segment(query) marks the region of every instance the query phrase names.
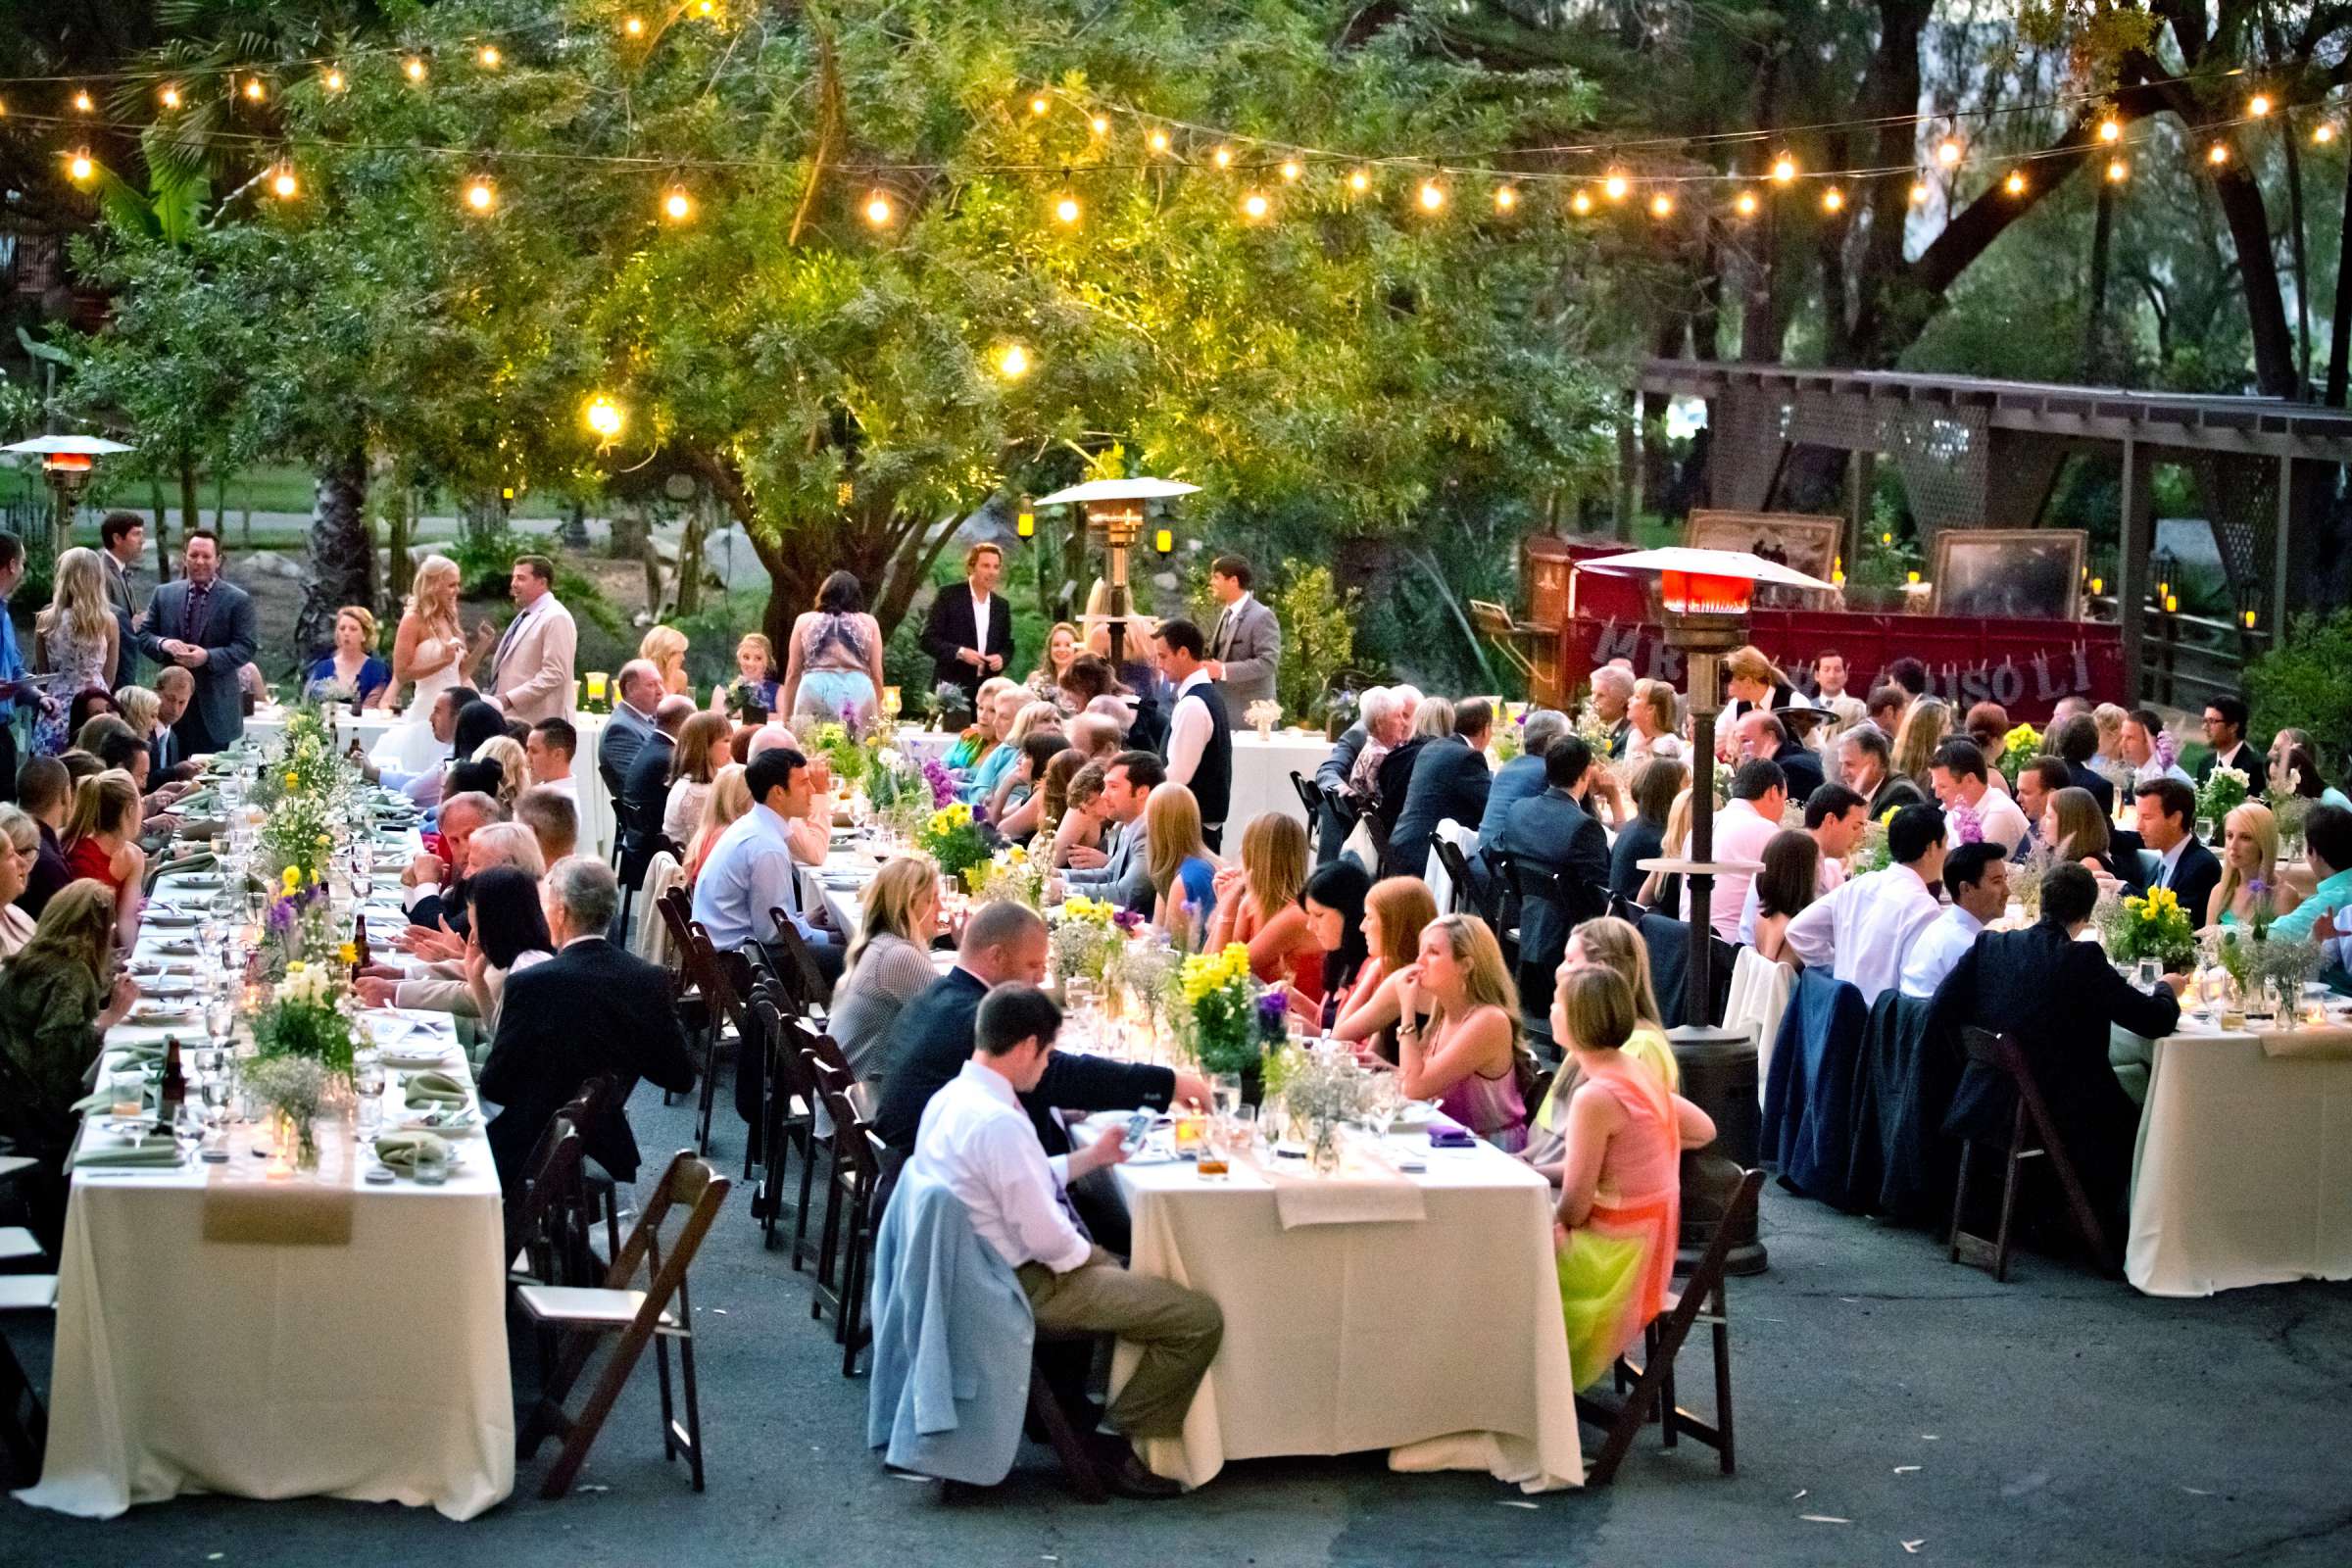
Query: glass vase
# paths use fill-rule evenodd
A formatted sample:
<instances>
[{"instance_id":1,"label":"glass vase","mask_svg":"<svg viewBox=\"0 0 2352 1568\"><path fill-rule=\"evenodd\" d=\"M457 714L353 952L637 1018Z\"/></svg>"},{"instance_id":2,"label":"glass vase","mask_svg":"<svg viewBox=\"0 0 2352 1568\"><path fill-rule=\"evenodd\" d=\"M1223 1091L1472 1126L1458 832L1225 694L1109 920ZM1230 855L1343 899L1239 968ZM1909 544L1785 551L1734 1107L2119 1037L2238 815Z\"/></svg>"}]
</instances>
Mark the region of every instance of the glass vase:
<instances>
[{"instance_id":1,"label":"glass vase","mask_svg":"<svg viewBox=\"0 0 2352 1568\"><path fill-rule=\"evenodd\" d=\"M1324 1119L1313 1122L1311 1130L1311 1163L1314 1173L1319 1176L1330 1176L1338 1171L1341 1161L1340 1139L1340 1124L1335 1120Z\"/></svg>"}]
</instances>

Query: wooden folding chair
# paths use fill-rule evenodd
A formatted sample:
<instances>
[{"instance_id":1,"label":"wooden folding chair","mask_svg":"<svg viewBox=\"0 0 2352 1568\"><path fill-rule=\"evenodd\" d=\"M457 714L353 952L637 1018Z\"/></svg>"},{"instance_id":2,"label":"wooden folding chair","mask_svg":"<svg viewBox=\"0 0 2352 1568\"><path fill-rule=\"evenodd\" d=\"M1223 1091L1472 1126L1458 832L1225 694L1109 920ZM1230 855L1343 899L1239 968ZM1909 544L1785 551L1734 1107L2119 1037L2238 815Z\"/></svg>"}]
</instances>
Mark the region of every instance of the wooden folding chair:
<instances>
[{"instance_id":1,"label":"wooden folding chair","mask_svg":"<svg viewBox=\"0 0 2352 1568\"><path fill-rule=\"evenodd\" d=\"M586 1252L586 1196L580 1180L585 1150L569 1105L550 1118L525 1164L525 1179L505 1203L504 1223L510 1284L583 1284L587 1280L578 1267Z\"/></svg>"},{"instance_id":2,"label":"wooden folding chair","mask_svg":"<svg viewBox=\"0 0 2352 1568\"><path fill-rule=\"evenodd\" d=\"M691 924L691 897L682 885L671 888L655 906L668 933L674 958L671 972L672 1004L684 1032L691 1038L700 1034L709 1022L709 1004L696 984L696 971L692 956ZM673 1103L671 1092L663 1091L663 1105Z\"/></svg>"},{"instance_id":3,"label":"wooden folding chair","mask_svg":"<svg viewBox=\"0 0 2352 1568\"><path fill-rule=\"evenodd\" d=\"M2074 1223L2100 1268L2111 1274L2119 1272L2107 1236L2060 1136L2029 1063L2011 1036L1969 1025L1960 1034L1969 1060L2004 1075L2012 1085L2015 1101L1996 1234L1988 1239L1963 1230L1975 1142L1962 1141L1948 1250L1949 1260L1987 1269L1999 1283L2006 1283L2011 1258L2014 1211L2026 1160L2046 1157L2064 1195Z\"/></svg>"},{"instance_id":4,"label":"wooden folding chair","mask_svg":"<svg viewBox=\"0 0 2352 1568\"><path fill-rule=\"evenodd\" d=\"M1034 1349L1028 1398L1028 1413L1055 1454L1081 1502L1102 1504L1108 1499L1100 1471L1076 1424L1054 1386L1042 1354L1047 1341L1041 1335Z\"/></svg>"},{"instance_id":5,"label":"wooden folding chair","mask_svg":"<svg viewBox=\"0 0 2352 1568\"><path fill-rule=\"evenodd\" d=\"M697 1152L710 1152L718 1060L729 1042L726 1030L731 1024L735 1031L732 1042L739 1048L744 1037L742 993L750 978L740 959L715 948L702 922L689 920L690 961L698 988L705 999L708 1012L697 1119Z\"/></svg>"},{"instance_id":6,"label":"wooden folding chair","mask_svg":"<svg viewBox=\"0 0 2352 1568\"><path fill-rule=\"evenodd\" d=\"M834 1320L837 1341L844 1338L850 1293L841 1250L845 1208L850 1214L849 1232L855 1236L863 1203L871 1189L864 1180L858 1149L864 1143L862 1120L848 1103L849 1079L805 1044L802 1056L830 1124L830 1131L817 1133L816 1141L829 1154L825 1213L817 1248L817 1265L811 1285L810 1318L821 1321L830 1313ZM846 1117L835 1112L836 1101L850 1111Z\"/></svg>"},{"instance_id":7,"label":"wooden folding chair","mask_svg":"<svg viewBox=\"0 0 2352 1568\"><path fill-rule=\"evenodd\" d=\"M1679 1294L1669 1292L1664 1311L1644 1331L1644 1360L1638 1370L1621 1360L1620 1372L1633 1378L1632 1390L1614 1406L1583 1394L1577 1396L1579 1416L1607 1428L1607 1439L1586 1477L1591 1487L1609 1483L1655 1403L1660 1405L1665 1446L1674 1447L1681 1433L1717 1449L1722 1474L1735 1473L1733 1407L1725 1267L1734 1239L1744 1234L1765 1178L1761 1169L1747 1169L1743 1173L1703 1255ZM1717 1418L1711 1424L1675 1403L1674 1362L1702 1309L1712 1332Z\"/></svg>"},{"instance_id":8,"label":"wooden folding chair","mask_svg":"<svg viewBox=\"0 0 2352 1568\"><path fill-rule=\"evenodd\" d=\"M46 1410L4 1336L0 1336L0 1459L5 1459L10 1485L31 1485L39 1475L46 1439ZM58 1282L54 1274L0 1275L0 1318L54 1311Z\"/></svg>"},{"instance_id":9,"label":"wooden folding chair","mask_svg":"<svg viewBox=\"0 0 2352 1568\"><path fill-rule=\"evenodd\" d=\"M797 1272L808 1261L813 1247L809 1231L818 1156L823 1154L829 1174L834 1157L831 1136L817 1132L814 1113L821 1100L808 1054L808 1044L798 1028L787 1024L774 988L762 987L754 998L768 1038L770 1067L763 1106L764 1139L775 1152L763 1171L762 1211L763 1245L772 1248L781 1209L786 1152L796 1149L801 1156L800 1182L788 1261Z\"/></svg>"},{"instance_id":10,"label":"wooden folding chair","mask_svg":"<svg viewBox=\"0 0 2352 1568\"><path fill-rule=\"evenodd\" d=\"M821 1013L829 1009L833 985L825 979L813 956L786 911L770 908L774 931L769 957L801 1013Z\"/></svg>"},{"instance_id":11,"label":"wooden folding chair","mask_svg":"<svg viewBox=\"0 0 2352 1568\"><path fill-rule=\"evenodd\" d=\"M1485 917L1488 912L1478 896L1465 858L1457 845L1442 835L1432 835L1431 847L1449 881L1450 889L1447 913L1477 913Z\"/></svg>"},{"instance_id":12,"label":"wooden folding chair","mask_svg":"<svg viewBox=\"0 0 2352 1568\"><path fill-rule=\"evenodd\" d=\"M517 1439L517 1456L529 1460L550 1436L560 1439L563 1448L540 1489L542 1498L555 1499L566 1494L649 1341L656 1347L665 1462L683 1453L689 1460L694 1491L705 1489L704 1459L687 1273L732 1184L689 1149L674 1155L599 1290L524 1284L516 1289L516 1300L535 1322L561 1331L561 1345L545 1370L540 1394ZM588 1397L576 1415L564 1403L598 1348L609 1336L616 1338ZM666 1341L678 1344L683 1411L681 1423L673 1400ZM665 1250L661 1233L671 1208L683 1206L686 1216ZM645 1288L634 1288L642 1264Z\"/></svg>"},{"instance_id":13,"label":"wooden folding chair","mask_svg":"<svg viewBox=\"0 0 2352 1568\"><path fill-rule=\"evenodd\" d=\"M844 1346L843 1376L856 1377L858 1354L872 1337L865 1319L866 1297L870 1286L870 1257L879 1218L875 1205L880 1184L883 1146L847 1092L847 1078L827 1065L820 1070L819 1093L834 1125L835 1167L832 1186L838 1200L828 1208L826 1239L828 1254L838 1242L838 1289L830 1293L837 1341ZM823 1283L826 1270L819 1268L818 1299L827 1295Z\"/></svg>"}]
</instances>

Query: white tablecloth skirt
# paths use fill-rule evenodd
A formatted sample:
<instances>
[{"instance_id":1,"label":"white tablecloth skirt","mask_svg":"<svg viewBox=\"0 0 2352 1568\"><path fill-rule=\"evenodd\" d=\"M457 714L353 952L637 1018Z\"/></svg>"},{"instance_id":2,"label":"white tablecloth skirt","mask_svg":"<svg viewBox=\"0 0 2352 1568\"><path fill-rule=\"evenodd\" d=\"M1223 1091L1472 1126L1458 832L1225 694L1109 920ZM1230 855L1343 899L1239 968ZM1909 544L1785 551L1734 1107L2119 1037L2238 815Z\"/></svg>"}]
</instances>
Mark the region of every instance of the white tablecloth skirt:
<instances>
[{"instance_id":1,"label":"white tablecloth skirt","mask_svg":"<svg viewBox=\"0 0 2352 1568\"><path fill-rule=\"evenodd\" d=\"M2126 1259L2128 1281L2150 1295L2199 1297L2229 1289L2311 1278L2352 1279L2352 1061L2268 1057L2253 1035L2184 1034L2154 1042L2147 1094L2139 1130Z\"/></svg>"},{"instance_id":2,"label":"white tablecloth skirt","mask_svg":"<svg viewBox=\"0 0 2352 1568\"><path fill-rule=\"evenodd\" d=\"M1221 1348L1190 1409L1181 1438L1147 1440L1143 1455L1156 1472L1199 1487L1231 1459L1389 1449L1395 1469L1479 1468L1531 1492L1581 1484L1584 1474L1551 1236L1552 1193L1541 1175L1484 1145L1469 1152L1432 1152L1422 1186L1427 1218L1419 1222L1282 1226L1270 1187L1239 1161L1226 1182L1202 1181L1191 1165L1120 1166L1117 1179L1133 1217L1133 1268L1203 1291L1220 1304L1225 1325ZM1113 1388L1123 1383L1138 1353L1122 1345L1113 1365Z\"/></svg>"}]
</instances>

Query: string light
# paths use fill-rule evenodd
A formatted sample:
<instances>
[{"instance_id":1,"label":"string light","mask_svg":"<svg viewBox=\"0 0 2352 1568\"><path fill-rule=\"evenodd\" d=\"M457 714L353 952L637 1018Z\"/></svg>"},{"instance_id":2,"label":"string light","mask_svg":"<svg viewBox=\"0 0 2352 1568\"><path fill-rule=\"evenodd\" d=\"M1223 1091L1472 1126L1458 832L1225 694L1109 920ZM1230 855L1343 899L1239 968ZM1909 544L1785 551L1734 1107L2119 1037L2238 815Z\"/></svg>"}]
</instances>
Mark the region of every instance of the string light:
<instances>
[{"instance_id":1,"label":"string light","mask_svg":"<svg viewBox=\"0 0 2352 1568\"><path fill-rule=\"evenodd\" d=\"M1348 182L1351 191L1360 194L1368 192L1372 183L1371 176L1367 171L1358 168L1349 174Z\"/></svg>"},{"instance_id":2,"label":"string light","mask_svg":"<svg viewBox=\"0 0 2352 1568\"><path fill-rule=\"evenodd\" d=\"M2110 118L2102 122L2099 130L2101 141L2111 144L2119 142L2123 134L2123 127L2118 121Z\"/></svg>"},{"instance_id":3,"label":"string light","mask_svg":"<svg viewBox=\"0 0 2352 1568\"><path fill-rule=\"evenodd\" d=\"M1825 213L1836 214L1842 210L1845 200L1842 191L1838 187L1832 186L1823 193L1822 204Z\"/></svg>"},{"instance_id":4,"label":"string light","mask_svg":"<svg viewBox=\"0 0 2352 1568\"><path fill-rule=\"evenodd\" d=\"M1751 192L1741 191L1735 200L1735 211L1741 217L1751 217L1757 212L1759 205L1757 197Z\"/></svg>"},{"instance_id":5,"label":"string light","mask_svg":"<svg viewBox=\"0 0 2352 1568\"><path fill-rule=\"evenodd\" d=\"M1569 205L1572 212L1578 216L1588 216L1592 210L1592 196L1586 191L1580 190L1572 195ZM1753 198L1747 198L1751 203Z\"/></svg>"},{"instance_id":6,"label":"string light","mask_svg":"<svg viewBox=\"0 0 2352 1568\"><path fill-rule=\"evenodd\" d=\"M1031 358L1023 346L1016 342L1004 346L996 354L996 366L1000 373L1007 379L1018 379L1027 374L1032 368Z\"/></svg>"},{"instance_id":7,"label":"string light","mask_svg":"<svg viewBox=\"0 0 2352 1568\"><path fill-rule=\"evenodd\" d=\"M2208 163L2217 168L2228 164L2230 156L2227 143L2217 141L2210 145L2207 154Z\"/></svg>"},{"instance_id":8,"label":"string light","mask_svg":"<svg viewBox=\"0 0 2352 1568\"><path fill-rule=\"evenodd\" d=\"M1507 185L1497 186L1494 194L1494 204L1498 212L1507 214L1515 208L1517 201L1517 194L1514 187Z\"/></svg>"},{"instance_id":9,"label":"string light","mask_svg":"<svg viewBox=\"0 0 2352 1568\"><path fill-rule=\"evenodd\" d=\"M1284 160L1279 171L1282 178L1289 182L1295 182L1300 178L1303 172L1301 165L1295 159Z\"/></svg>"},{"instance_id":10,"label":"string light","mask_svg":"<svg viewBox=\"0 0 2352 1568\"><path fill-rule=\"evenodd\" d=\"M2316 144L2325 145L2332 141L2335 133L2332 123L2323 121L2314 129L2312 139Z\"/></svg>"},{"instance_id":11,"label":"string light","mask_svg":"<svg viewBox=\"0 0 2352 1568\"><path fill-rule=\"evenodd\" d=\"M1648 208L1653 219L1664 220L1672 214L1675 204L1672 195L1661 192L1653 196Z\"/></svg>"},{"instance_id":12,"label":"string light","mask_svg":"<svg viewBox=\"0 0 2352 1568\"><path fill-rule=\"evenodd\" d=\"M681 223L687 221L693 217L695 204L691 195L683 186L673 186L664 194L662 204L662 215L668 221Z\"/></svg>"},{"instance_id":13,"label":"string light","mask_svg":"<svg viewBox=\"0 0 2352 1568\"><path fill-rule=\"evenodd\" d=\"M2022 172L2012 172L2004 182L2004 190L2012 197L2021 196L2027 192L2028 182Z\"/></svg>"},{"instance_id":14,"label":"string light","mask_svg":"<svg viewBox=\"0 0 2352 1568\"><path fill-rule=\"evenodd\" d=\"M498 70L504 61L501 52L495 45L484 45L479 51L477 57L479 63L485 70Z\"/></svg>"},{"instance_id":15,"label":"string light","mask_svg":"<svg viewBox=\"0 0 2352 1568\"><path fill-rule=\"evenodd\" d=\"M1169 149L1170 141L1165 129L1154 128L1150 133L1147 141L1151 151L1155 154L1165 154Z\"/></svg>"},{"instance_id":16,"label":"string light","mask_svg":"<svg viewBox=\"0 0 2352 1568\"><path fill-rule=\"evenodd\" d=\"M1065 225L1074 225L1079 221L1082 210L1080 204L1073 194L1065 192L1056 201L1054 211L1056 220Z\"/></svg>"},{"instance_id":17,"label":"string light","mask_svg":"<svg viewBox=\"0 0 2352 1568\"><path fill-rule=\"evenodd\" d=\"M632 15L625 18L622 25L626 35L632 38L642 37L645 31L645 22L639 17Z\"/></svg>"},{"instance_id":18,"label":"string light","mask_svg":"<svg viewBox=\"0 0 2352 1568\"><path fill-rule=\"evenodd\" d=\"M1418 195L1419 204L1423 210L1433 214L1443 209L1446 199L1444 187L1434 180L1425 180L1420 187Z\"/></svg>"},{"instance_id":19,"label":"string light","mask_svg":"<svg viewBox=\"0 0 2352 1568\"><path fill-rule=\"evenodd\" d=\"M1915 180L1909 188L1909 200L1914 205L1924 205L1929 199L1932 193L1928 183Z\"/></svg>"},{"instance_id":20,"label":"string light","mask_svg":"<svg viewBox=\"0 0 2352 1568\"><path fill-rule=\"evenodd\" d=\"M1947 138L1938 146L1937 153L1938 162L1947 169L1955 167L1960 163L1964 155L1964 146L1956 139Z\"/></svg>"},{"instance_id":21,"label":"string light","mask_svg":"<svg viewBox=\"0 0 2352 1568\"><path fill-rule=\"evenodd\" d=\"M426 77L426 66L421 58L411 56L404 63L404 73L412 83L421 83Z\"/></svg>"},{"instance_id":22,"label":"string light","mask_svg":"<svg viewBox=\"0 0 2352 1568\"><path fill-rule=\"evenodd\" d=\"M1233 161L1234 156L1230 148L1220 145L1213 150L1211 156L1212 163L1220 170L1229 169Z\"/></svg>"},{"instance_id":23,"label":"string light","mask_svg":"<svg viewBox=\"0 0 2352 1568\"><path fill-rule=\"evenodd\" d=\"M72 100L74 111L85 114L93 112L95 106L91 95L85 90L77 90Z\"/></svg>"},{"instance_id":24,"label":"string light","mask_svg":"<svg viewBox=\"0 0 2352 1568\"><path fill-rule=\"evenodd\" d=\"M887 226L895 218L895 210L886 193L877 188L869 194L863 210L866 220L875 227Z\"/></svg>"},{"instance_id":25,"label":"string light","mask_svg":"<svg viewBox=\"0 0 2352 1568\"><path fill-rule=\"evenodd\" d=\"M1604 180L1602 188L1604 196L1611 202L1622 201L1630 190L1630 182L1627 176L1620 172L1611 172Z\"/></svg>"},{"instance_id":26,"label":"string light","mask_svg":"<svg viewBox=\"0 0 2352 1568\"><path fill-rule=\"evenodd\" d=\"M2255 119L2269 116L2273 106L2272 101L2268 95L2257 93L2249 101L2247 107L2249 115Z\"/></svg>"},{"instance_id":27,"label":"string light","mask_svg":"<svg viewBox=\"0 0 2352 1568\"><path fill-rule=\"evenodd\" d=\"M1777 183L1788 184L1795 178L1797 173L1797 166L1792 158L1785 154L1777 158L1771 169L1771 176Z\"/></svg>"},{"instance_id":28,"label":"string light","mask_svg":"<svg viewBox=\"0 0 2352 1568\"><path fill-rule=\"evenodd\" d=\"M68 165L68 172L72 180L76 183L86 183L95 173L95 165L85 150L74 153L70 159Z\"/></svg>"},{"instance_id":29,"label":"string light","mask_svg":"<svg viewBox=\"0 0 2352 1568\"><path fill-rule=\"evenodd\" d=\"M1110 127L1110 122L1107 117L1100 115L1091 117L1090 125L1095 134L1100 135L1107 133Z\"/></svg>"},{"instance_id":30,"label":"string light","mask_svg":"<svg viewBox=\"0 0 2352 1568\"><path fill-rule=\"evenodd\" d=\"M271 178L270 187L274 196L281 200L292 200L299 192L299 184L296 174L289 167L280 166Z\"/></svg>"},{"instance_id":31,"label":"string light","mask_svg":"<svg viewBox=\"0 0 2352 1568\"><path fill-rule=\"evenodd\" d=\"M346 85L344 74L338 70L329 70L322 78L322 84L328 93L341 93Z\"/></svg>"},{"instance_id":32,"label":"string light","mask_svg":"<svg viewBox=\"0 0 2352 1568\"><path fill-rule=\"evenodd\" d=\"M498 203L495 183L486 176L476 176L467 185L464 194L464 201L466 207L475 214L487 215L493 211Z\"/></svg>"},{"instance_id":33,"label":"string light","mask_svg":"<svg viewBox=\"0 0 2352 1568\"><path fill-rule=\"evenodd\" d=\"M1265 220L1270 210L1270 203L1263 194L1253 191L1245 196L1242 206L1243 213L1248 220L1254 221Z\"/></svg>"},{"instance_id":34,"label":"string light","mask_svg":"<svg viewBox=\"0 0 2352 1568\"><path fill-rule=\"evenodd\" d=\"M244 95L250 102L261 102L266 96L266 88L259 77L248 78L244 88Z\"/></svg>"},{"instance_id":35,"label":"string light","mask_svg":"<svg viewBox=\"0 0 2352 1568\"><path fill-rule=\"evenodd\" d=\"M2111 160L2106 167L2106 177L2110 183L2121 183L2129 179L2130 168L2127 161L2119 157Z\"/></svg>"},{"instance_id":36,"label":"string light","mask_svg":"<svg viewBox=\"0 0 2352 1568\"><path fill-rule=\"evenodd\" d=\"M618 437L625 423L624 413L613 399L607 395L599 394L591 398L583 407L583 419L588 428L598 436L601 444L610 445Z\"/></svg>"},{"instance_id":37,"label":"string light","mask_svg":"<svg viewBox=\"0 0 2352 1568\"><path fill-rule=\"evenodd\" d=\"M1049 112L1050 104L1048 99L1041 94L1032 97L1029 103L1030 111L1034 117L1043 117Z\"/></svg>"},{"instance_id":38,"label":"string light","mask_svg":"<svg viewBox=\"0 0 2352 1568\"><path fill-rule=\"evenodd\" d=\"M177 110L182 104L181 94L175 85L167 84L159 93L160 101L167 110Z\"/></svg>"}]
</instances>

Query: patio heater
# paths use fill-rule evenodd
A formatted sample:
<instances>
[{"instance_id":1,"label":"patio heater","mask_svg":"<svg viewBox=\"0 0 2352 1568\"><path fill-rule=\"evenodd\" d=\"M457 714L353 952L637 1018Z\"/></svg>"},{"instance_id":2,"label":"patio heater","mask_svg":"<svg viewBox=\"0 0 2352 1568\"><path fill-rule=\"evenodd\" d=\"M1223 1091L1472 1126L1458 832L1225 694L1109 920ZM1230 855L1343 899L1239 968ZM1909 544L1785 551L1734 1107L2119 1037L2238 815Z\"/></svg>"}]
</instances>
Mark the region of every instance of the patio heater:
<instances>
[{"instance_id":1,"label":"patio heater","mask_svg":"<svg viewBox=\"0 0 2352 1568\"><path fill-rule=\"evenodd\" d=\"M1108 627L1111 664L1115 670L1124 656L1126 620L1135 612L1130 583L1130 553L1143 537L1150 504L1197 492L1199 487L1179 482L1142 476L1085 482L1036 500L1035 508L1074 505L1082 508L1088 535L1105 549L1104 573L1087 597L1086 619L1102 618Z\"/></svg>"},{"instance_id":2,"label":"patio heater","mask_svg":"<svg viewBox=\"0 0 2352 1568\"><path fill-rule=\"evenodd\" d=\"M1754 586L1760 582L1830 592L1832 585L1750 553L1673 547L1597 559L1584 564L1584 570L1657 573L1666 644L1685 656L1693 763L1690 827L1686 858L1643 860L1641 867L1684 876L1690 895L1684 1024L1669 1033L1683 1078L1683 1093L1713 1116L1719 1133L1713 1145L1684 1154L1682 1258L1687 1267L1703 1251L1744 1166L1755 1164L1759 1150L1757 1048L1745 1033L1723 1030L1712 1022L1713 938L1710 915L1716 875L1760 870L1758 862L1715 859L1712 777L1716 719L1721 710L1721 658L1745 643ZM1766 1267L1766 1253L1749 1221L1747 1233L1737 1238L1727 1265L1732 1273L1755 1273Z\"/></svg>"},{"instance_id":3,"label":"patio heater","mask_svg":"<svg viewBox=\"0 0 2352 1568\"><path fill-rule=\"evenodd\" d=\"M51 434L0 447L0 453L40 456L44 477L51 488L54 506L51 527L51 541L53 556L70 548L72 515L78 497L87 482L98 456L130 452L132 447L106 438L74 434Z\"/></svg>"}]
</instances>

